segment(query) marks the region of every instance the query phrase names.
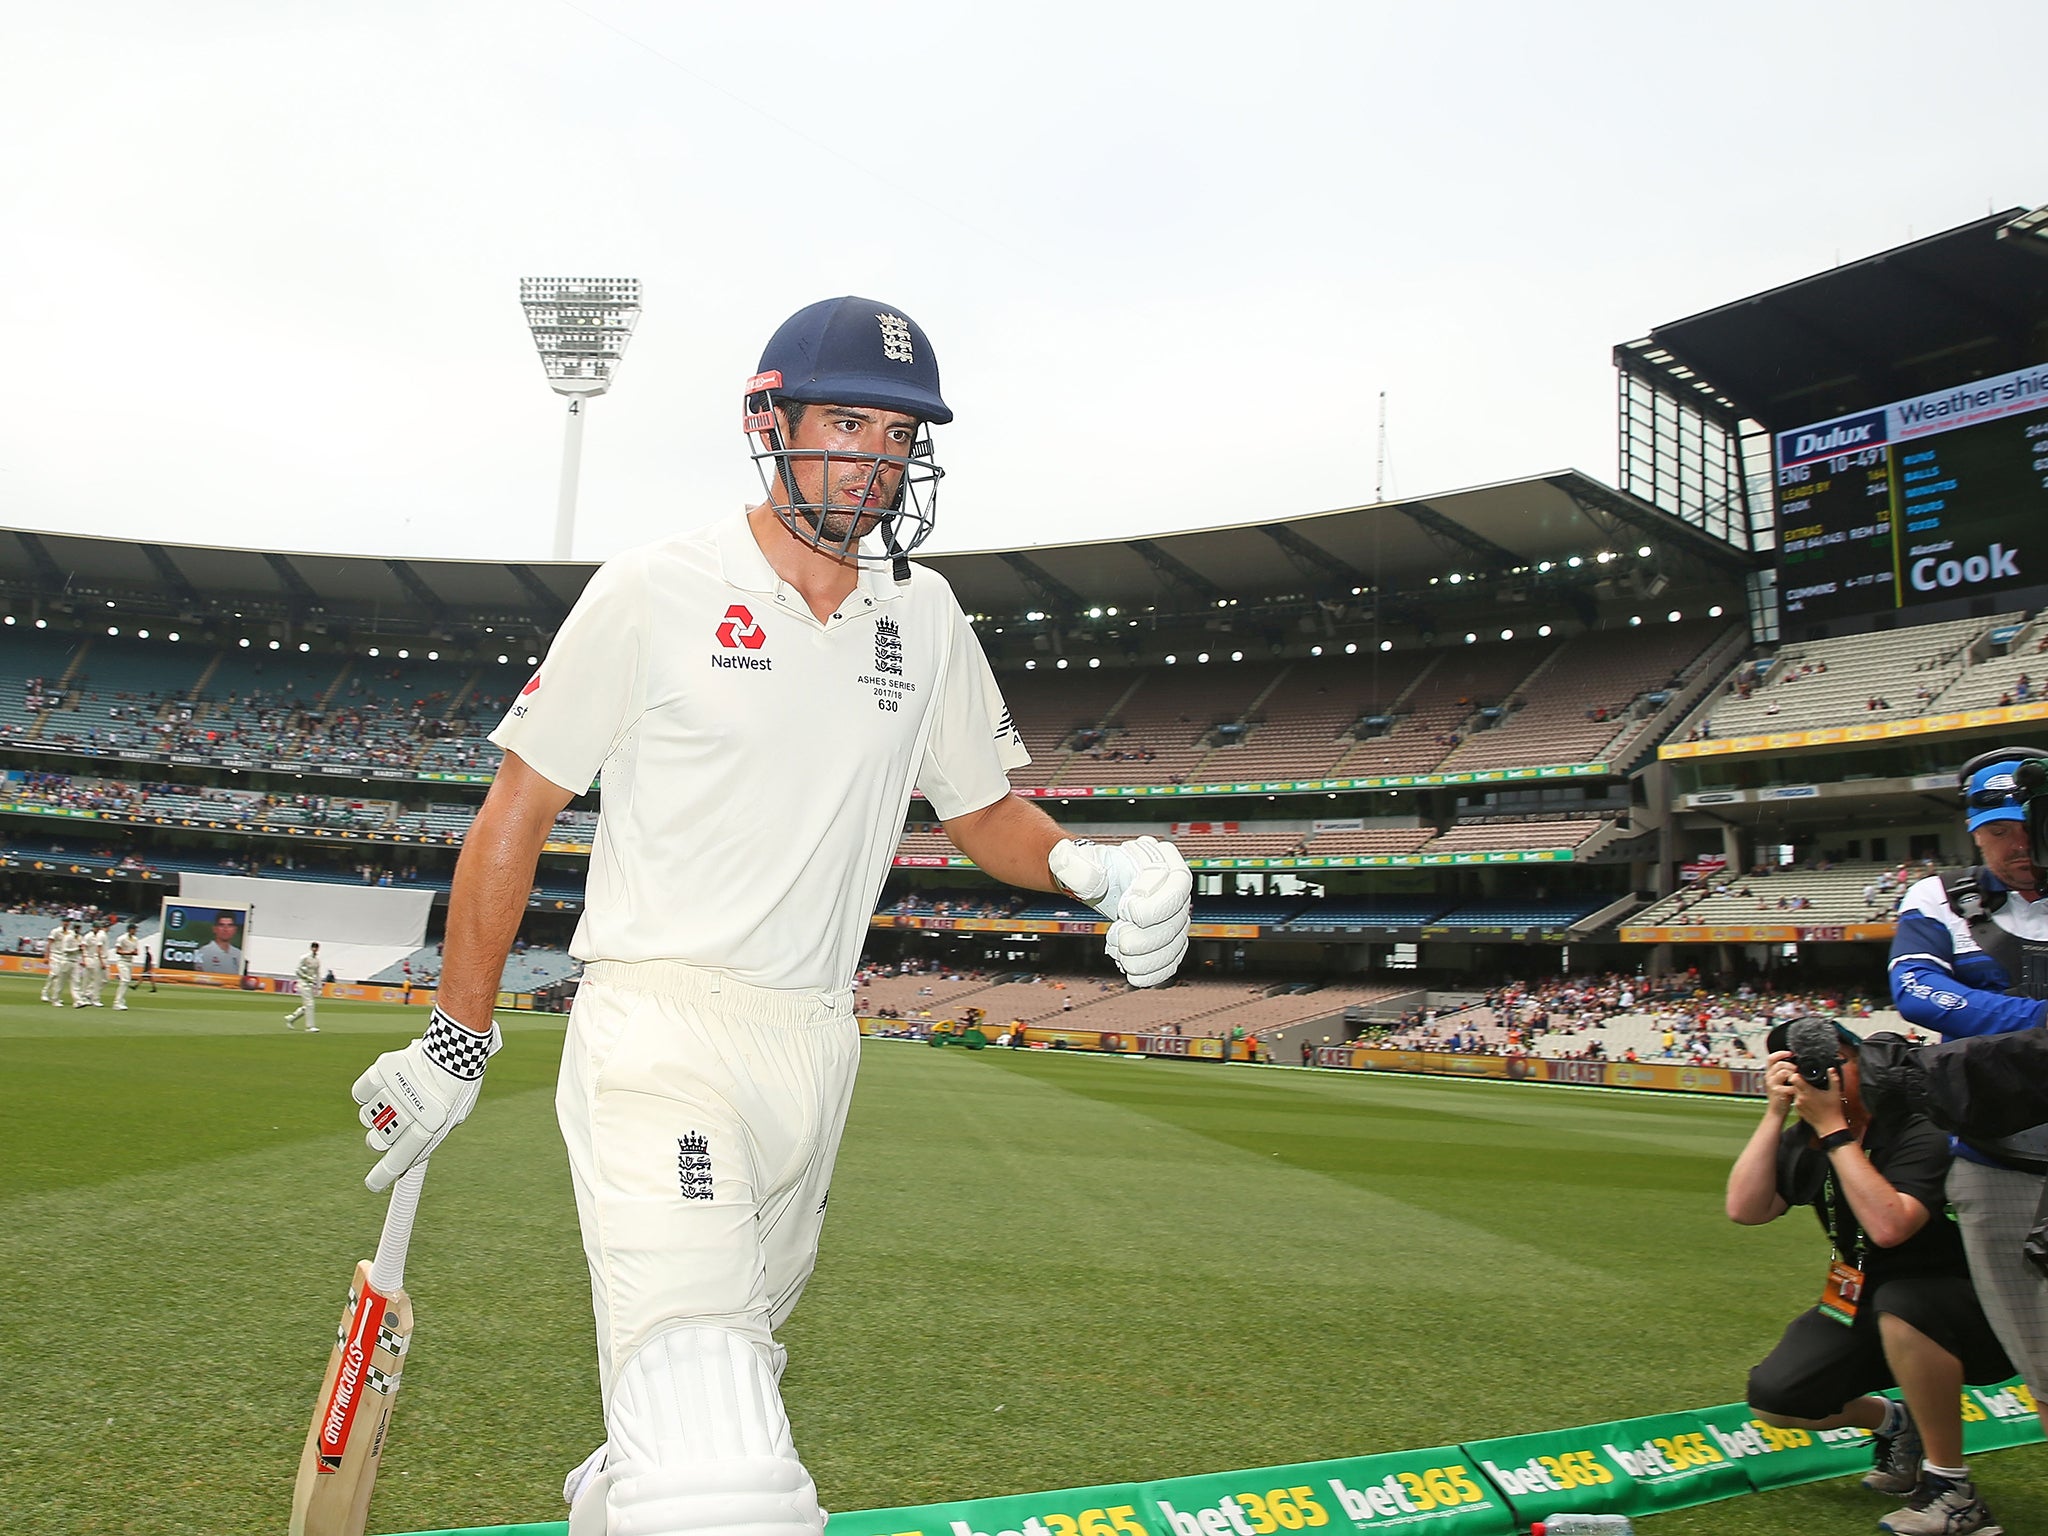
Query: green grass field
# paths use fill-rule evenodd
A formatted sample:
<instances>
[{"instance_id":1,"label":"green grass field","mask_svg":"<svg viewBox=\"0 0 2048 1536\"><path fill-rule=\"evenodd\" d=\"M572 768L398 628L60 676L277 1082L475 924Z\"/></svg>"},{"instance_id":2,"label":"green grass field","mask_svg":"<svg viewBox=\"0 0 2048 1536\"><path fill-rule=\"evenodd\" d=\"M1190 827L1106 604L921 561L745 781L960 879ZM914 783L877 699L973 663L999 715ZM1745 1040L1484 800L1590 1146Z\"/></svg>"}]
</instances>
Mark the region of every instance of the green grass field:
<instances>
[{"instance_id":1,"label":"green grass field","mask_svg":"<svg viewBox=\"0 0 2048 1536\"><path fill-rule=\"evenodd\" d=\"M1739 1230L1718 1213L1724 1170L1753 1123L1752 1105L1490 1084L916 1048L868 1046L815 1281L789 1329L788 1407L827 1506L847 1509L1302 1461L1557 1427L1739 1399L1746 1371L1817 1288L1826 1255L1810 1221ZM351 1264L371 1248L382 1207L359 1183L368 1164L347 1088L374 1054L409 1039L423 1012L327 1003L317 1038L283 1030L284 999L164 990L125 1013L49 1009L31 981L0 977L0 1208L6 1216L0 1283L0 1519L9 1533L282 1533L301 1438ZM384 1532L560 1518L559 1479L600 1437L586 1280L551 1102L560 1023L514 1020L477 1113L436 1156L407 1279L421 1316L371 1526ZM1890 1504L1844 1480L1650 1519L1655 1534L1869 1531ZM2048 1530L2048 1446L1981 1457L1977 1472L2008 1531Z\"/></svg>"}]
</instances>

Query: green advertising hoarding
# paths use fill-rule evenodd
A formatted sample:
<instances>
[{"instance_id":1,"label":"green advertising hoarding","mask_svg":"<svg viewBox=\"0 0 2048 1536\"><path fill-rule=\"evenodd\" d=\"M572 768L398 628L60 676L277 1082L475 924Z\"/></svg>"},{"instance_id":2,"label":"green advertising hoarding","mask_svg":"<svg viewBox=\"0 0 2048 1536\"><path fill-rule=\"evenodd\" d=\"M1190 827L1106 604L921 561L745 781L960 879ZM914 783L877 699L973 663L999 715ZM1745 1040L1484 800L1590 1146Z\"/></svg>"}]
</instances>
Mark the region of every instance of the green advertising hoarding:
<instances>
[{"instance_id":1,"label":"green advertising hoarding","mask_svg":"<svg viewBox=\"0 0 2048 1536\"><path fill-rule=\"evenodd\" d=\"M1140 1514L1146 1500L1138 1485L1122 1484L976 1499L887 1510L834 1513L830 1521L831 1536L1161 1536Z\"/></svg>"},{"instance_id":2,"label":"green advertising hoarding","mask_svg":"<svg viewBox=\"0 0 2048 1536\"><path fill-rule=\"evenodd\" d=\"M1465 1449L1506 1496L1520 1525L1561 1512L1639 1515L1678 1509L1747 1492L1752 1487L1737 1465L1717 1446L1694 1414L1676 1413L1468 1444Z\"/></svg>"},{"instance_id":3,"label":"green advertising hoarding","mask_svg":"<svg viewBox=\"0 0 2048 1536\"><path fill-rule=\"evenodd\" d=\"M1762 1490L1866 1472L1871 1466L1871 1437L1868 1431L1851 1428L1822 1431L1772 1427L1756 1417L1748 1404L1738 1403L1702 1410L1695 1415L1712 1443L1740 1469L1755 1489Z\"/></svg>"},{"instance_id":4,"label":"green advertising hoarding","mask_svg":"<svg viewBox=\"0 0 2048 1536\"><path fill-rule=\"evenodd\" d=\"M1998 1386L1966 1386L1962 1395L1964 1446L1968 1454L2037 1442L2044 1439L2033 1396L2021 1378L2016 1377Z\"/></svg>"},{"instance_id":5,"label":"green advertising hoarding","mask_svg":"<svg viewBox=\"0 0 2048 1536\"><path fill-rule=\"evenodd\" d=\"M1144 1490L1154 1518L1157 1536L1277 1536L1297 1532L1327 1536L1382 1530L1426 1531L1454 1536L1509 1536L1515 1529L1512 1510L1461 1449L1441 1447L1232 1473L1193 1476L1147 1484Z\"/></svg>"}]
</instances>

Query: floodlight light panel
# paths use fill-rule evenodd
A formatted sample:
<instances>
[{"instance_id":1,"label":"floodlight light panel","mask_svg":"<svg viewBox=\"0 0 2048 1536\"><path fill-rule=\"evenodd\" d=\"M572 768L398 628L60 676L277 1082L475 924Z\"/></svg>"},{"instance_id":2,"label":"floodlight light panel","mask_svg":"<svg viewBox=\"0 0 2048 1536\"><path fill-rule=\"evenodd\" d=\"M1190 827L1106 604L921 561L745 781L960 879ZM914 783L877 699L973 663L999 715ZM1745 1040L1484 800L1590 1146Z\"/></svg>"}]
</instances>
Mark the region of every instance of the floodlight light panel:
<instances>
[{"instance_id":1,"label":"floodlight light panel","mask_svg":"<svg viewBox=\"0 0 2048 1536\"><path fill-rule=\"evenodd\" d=\"M553 389L564 395L588 397L606 392L639 316L640 284L636 278L522 278L521 300L529 328Z\"/></svg>"},{"instance_id":2,"label":"floodlight light panel","mask_svg":"<svg viewBox=\"0 0 2048 1536\"><path fill-rule=\"evenodd\" d=\"M523 303L557 301L631 305L637 307L640 301L640 285L638 279L573 277L569 278L525 278L521 280L521 299Z\"/></svg>"}]
</instances>

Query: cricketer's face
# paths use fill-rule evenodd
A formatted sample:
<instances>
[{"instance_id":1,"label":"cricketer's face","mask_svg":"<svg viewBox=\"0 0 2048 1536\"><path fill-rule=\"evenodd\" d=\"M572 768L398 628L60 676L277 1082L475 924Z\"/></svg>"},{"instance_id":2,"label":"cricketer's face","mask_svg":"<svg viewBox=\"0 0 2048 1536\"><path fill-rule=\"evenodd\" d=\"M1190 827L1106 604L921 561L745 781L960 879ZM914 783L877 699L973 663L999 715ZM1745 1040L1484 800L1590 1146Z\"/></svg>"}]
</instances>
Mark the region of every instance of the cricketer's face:
<instances>
[{"instance_id":1,"label":"cricketer's face","mask_svg":"<svg viewBox=\"0 0 2048 1536\"><path fill-rule=\"evenodd\" d=\"M214 941L223 948L233 948L237 930L235 919L231 916L224 914L217 916L213 924Z\"/></svg>"},{"instance_id":2,"label":"cricketer's face","mask_svg":"<svg viewBox=\"0 0 2048 1536\"><path fill-rule=\"evenodd\" d=\"M1986 866L2007 886L2023 891L2039 889L2040 876L2032 861L2026 826L2022 821L2008 819L1988 822L1975 829L1971 834Z\"/></svg>"},{"instance_id":3,"label":"cricketer's face","mask_svg":"<svg viewBox=\"0 0 2048 1536\"><path fill-rule=\"evenodd\" d=\"M885 461L883 455L900 461L909 455L919 430L916 417L868 406L806 405L794 430L789 427L787 408L780 413L789 454L784 473L794 477L795 486L786 486L794 506L830 508L818 517L820 538L831 544L850 545L873 530L882 515L894 504L902 481L902 464Z\"/></svg>"}]
</instances>

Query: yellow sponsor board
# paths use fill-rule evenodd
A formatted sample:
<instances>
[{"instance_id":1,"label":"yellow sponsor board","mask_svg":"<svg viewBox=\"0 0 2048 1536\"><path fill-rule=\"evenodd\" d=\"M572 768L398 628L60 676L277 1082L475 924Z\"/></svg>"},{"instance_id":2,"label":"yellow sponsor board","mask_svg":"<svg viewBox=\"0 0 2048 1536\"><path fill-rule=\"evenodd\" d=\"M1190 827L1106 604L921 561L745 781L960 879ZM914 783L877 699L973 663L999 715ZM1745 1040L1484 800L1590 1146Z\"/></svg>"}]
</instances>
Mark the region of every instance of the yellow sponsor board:
<instances>
[{"instance_id":1,"label":"yellow sponsor board","mask_svg":"<svg viewBox=\"0 0 2048 1536\"><path fill-rule=\"evenodd\" d=\"M1885 741L1994 726L2005 726L2048 719L2048 700L1930 716L1799 731L1667 743L1659 748L1659 759L1673 760L1778 751L1810 747Z\"/></svg>"},{"instance_id":2,"label":"yellow sponsor board","mask_svg":"<svg viewBox=\"0 0 2048 1536\"><path fill-rule=\"evenodd\" d=\"M1771 943L1889 941L1894 937L1896 925L1891 922L1850 924L1793 924L1622 926L1619 938L1626 943Z\"/></svg>"}]
</instances>

